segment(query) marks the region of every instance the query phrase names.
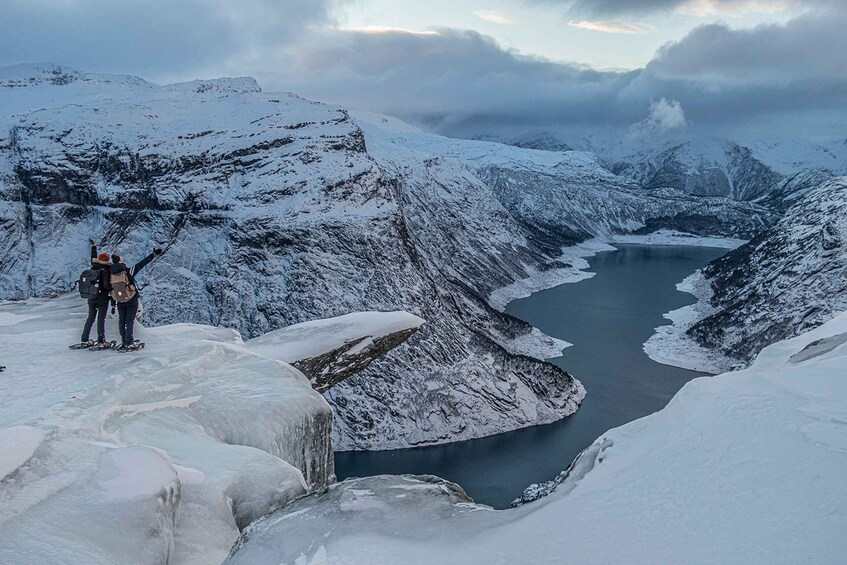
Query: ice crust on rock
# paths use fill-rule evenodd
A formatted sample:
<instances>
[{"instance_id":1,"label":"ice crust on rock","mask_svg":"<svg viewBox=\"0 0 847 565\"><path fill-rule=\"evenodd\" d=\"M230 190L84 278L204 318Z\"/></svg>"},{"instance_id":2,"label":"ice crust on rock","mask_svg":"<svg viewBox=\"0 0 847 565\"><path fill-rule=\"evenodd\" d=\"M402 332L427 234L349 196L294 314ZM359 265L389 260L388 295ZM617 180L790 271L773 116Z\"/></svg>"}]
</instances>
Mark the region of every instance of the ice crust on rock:
<instances>
[{"instance_id":1,"label":"ice crust on rock","mask_svg":"<svg viewBox=\"0 0 847 565\"><path fill-rule=\"evenodd\" d=\"M296 324L270 332L246 342L249 349L265 356L292 364L296 362L330 352L354 340L359 340L366 336L377 340L392 334L420 327L425 320L406 312L358 312L333 318L318 320Z\"/></svg>"},{"instance_id":2,"label":"ice crust on rock","mask_svg":"<svg viewBox=\"0 0 847 565\"><path fill-rule=\"evenodd\" d=\"M750 368L688 382L663 410L605 433L556 483L528 497L537 501L499 512L458 499L453 491L407 477L375 477L350 480L334 485L327 496L310 497L257 521L243 534L226 563L333 562L374 565L384 563L496 563L537 562L614 563L623 560L635 564L674 563L841 563L847 551L847 486L842 475L847 463L847 378L847 313L805 334L764 348Z\"/></svg>"},{"instance_id":3,"label":"ice crust on rock","mask_svg":"<svg viewBox=\"0 0 847 565\"><path fill-rule=\"evenodd\" d=\"M268 357L291 363L308 377L316 391L323 392L353 375L366 369L372 362L407 340L425 322L420 318L406 312L364 312L349 314L334 318L301 323L274 331L249 341L248 348Z\"/></svg>"},{"instance_id":4,"label":"ice crust on rock","mask_svg":"<svg viewBox=\"0 0 847 565\"><path fill-rule=\"evenodd\" d=\"M251 350L234 330L189 323L137 330L148 346L140 352L127 354L67 349L67 344L76 342L85 314L85 302L73 296L0 303L0 319L10 322L0 326L0 358L7 367L0 381L0 561L5 564L54 563L217 563L225 556L242 527L303 494L324 488L334 481L330 406L295 367ZM333 343L361 332L363 337L422 322L407 313L393 313L393 323L366 313L341 337L327 336L337 325L312 323L322 329L311 336L321 344ZM106 327L110 338L117 328L111 319Z\"/></svg>"}]
</instances>

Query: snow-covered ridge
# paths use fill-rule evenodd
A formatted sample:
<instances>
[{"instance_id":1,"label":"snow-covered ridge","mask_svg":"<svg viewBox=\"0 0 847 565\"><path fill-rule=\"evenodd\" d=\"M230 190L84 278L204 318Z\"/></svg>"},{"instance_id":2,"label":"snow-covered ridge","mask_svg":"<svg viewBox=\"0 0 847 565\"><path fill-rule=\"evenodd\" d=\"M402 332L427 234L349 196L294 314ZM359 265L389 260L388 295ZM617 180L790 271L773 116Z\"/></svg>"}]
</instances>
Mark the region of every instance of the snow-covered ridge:
<instances>
[{"instance_id":1,"label":"snow-covered ridge","mask_svg":"<svg viewBox=\"0 0 847 565\"><path fill-rule=\"evenodd\" d=\"M614 174L596 154L586 151L545 151L507 145L502 143L448 138L415 130L394 119L354 112L353 116L370 139L369 149L376 157L395 161L415 155L446 158L459 162L490 188L501 203L538 243L549 243L553 254L563 245L570 245L594 237L608 237L614 234L645 230L649 232L664 228L691 232L700 235L715 235L748 238L776 219L769 210L749 203L739 203L733 195L720 193L718 198L701 198L677 184L661 184L645 187L625 176Z\"/></svg>"},{"instance_id":2,"label":"snow-covered ridge","mask_svg":"<svg viewBox=\"0 0 847 565\"><path fill-rule=\"evenodd\" d=\"M778 223L747 244L711 263L703 271L709 288L709 304L685 331L687 335L701 345L743 363L749 362L761 348L773 342L793 336L821 324L847 308L847 176L821 182L788 210Z\"/></svg>"},{"instance_id":3,"label":"snow-covered ridge","mask_svg":"<svg viewBox=\"0 0 847 565\"><path fill-rule=\"evenodd\" d=\"M714 377L696 379L685 385L664 410L606 433L591 446L552 492L531 503L502 512L466 502L456 488L407 477L378 477L335 484L327 495L308 498L258 521L245 531L226 563L260 565L283 562L406 563L499 563L567 561L592 564L619 562L624 555L626 563L841 563L847 551L847 485L842 476L847 463L847 314L842 314L821 327L764 349L750 368Z\"/></svg>"},{"instance_id":4,"label":"snow-covered ridge","mask_svg":"<svg viewBox=\"0 0 847 565\"><path fill-rule=\"evenodd\" d=\"M209 563L221 561L241 529L252 521L303 494L322 489L334 481L330 407L301 372L277 358L275 347L285 352L282 357L313 355L344 339L362 340L372 335L384 337L418 327L423 321L405 313L348 315L341 335L332 335L340 324L315 322L308 339L276 334L264 347L250 348L234 330L189 324L139 329L147 348L133 354L67 349L65 344L77 341L86 305L77 296L0 303L0 362L8 367L0 377L0 561L5 564L52 563ZM110 320L108 333L116 329Z\"/></svg>"}]
</instances>

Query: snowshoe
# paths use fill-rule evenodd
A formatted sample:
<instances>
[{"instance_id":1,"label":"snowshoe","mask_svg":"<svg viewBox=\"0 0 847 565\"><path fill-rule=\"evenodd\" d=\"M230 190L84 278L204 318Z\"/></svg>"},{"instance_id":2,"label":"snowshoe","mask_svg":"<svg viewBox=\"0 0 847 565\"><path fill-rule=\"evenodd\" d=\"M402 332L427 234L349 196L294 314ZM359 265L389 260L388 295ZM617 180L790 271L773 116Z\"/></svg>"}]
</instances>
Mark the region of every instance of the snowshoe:
<instances>
[{"instance_id":1,"label":"snowshoe","mask_svg":"<svg viewBox=\"0 0 847 565\"><path fill-rule=\"evenodd\" d=\"M74 344L69 346L70 349L88 349L92 347L97 344L92 340L88 340L90 341Z\"/></svg>"},{"instance_id":2,"label":"snowshoe","mask_svg":"<svg viewBox=\"0 0 847 565\"><path fill-rule=\"evenodd\" d=\"M131 344L127 346L128 345L123 345L117 348L117 351L122 353L140 350L143 349L145 344L142 342L136 341Z\"/></svg>"},{"instance_id":3,"label":"snowshoe","mask_svg":"<svg viewBox=\"0 0 847 565\"><path fill-rule=\"evenodd\" d=\"M99 351L109 349L114 349L117 345L115 340L107 342L100 342L93 346L88 349L94 351Z\"/></svg>"}]
</instances>

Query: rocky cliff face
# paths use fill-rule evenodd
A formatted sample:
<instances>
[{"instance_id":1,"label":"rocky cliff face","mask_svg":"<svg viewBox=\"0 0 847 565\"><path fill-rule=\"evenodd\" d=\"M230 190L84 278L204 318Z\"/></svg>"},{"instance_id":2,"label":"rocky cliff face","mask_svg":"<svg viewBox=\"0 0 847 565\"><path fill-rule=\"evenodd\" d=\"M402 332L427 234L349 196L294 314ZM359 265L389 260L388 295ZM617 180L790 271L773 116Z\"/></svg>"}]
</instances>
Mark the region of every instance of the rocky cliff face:
<instances>
[{"instance_id":1,"label":"rocky cliff face","mask_svg":"<svg viewBox=\"0 0 847 565\"><path fill-rule=\"evenodd\" d=\"M392 352L326 394L335 411L336 448L391 448L470 438L553 421L576 411L584 390L569 374L536 359L555 356L561 345L491 307L487 299L492 291L539 272L573 275L574 268L558 260L560 245L607 233L674 225L737 235L753 233L768 221L766 212L753 206L659 190L648 193L604 169L596 158L583 152L555 153L398 132L360 126L341 108L306 101L290 94L265 94L252 79L220 79L159 87L133 77L95 75L52 67L18 66L0 72L0 298L20 298L68 291L87 262L85 242L92 235L107 250L138 260L156 244L169 250L140 275L146 320L154 324L178 321L224 325L252 337L286 325L363 310L407 310L428 321L401 352Z\"/></svg>"},{"instance_id":2,"label":"rocky cliff face","mask_svg":"<svg viewBox=\"0 0 847 565\"><path fill-rule=\"evenodd\" d=\"M795 336L828 320L836 313L847 309L847 176L825 181L814 188L807 190L801 200L792 206L778 223L743 246L707 266L703 271L714 292L712 302L720 310L691 327L687 333L704 346L718 349L725 354L746 362L753 358L763 347L780 340Z\"/></svg>"}]
</instances>

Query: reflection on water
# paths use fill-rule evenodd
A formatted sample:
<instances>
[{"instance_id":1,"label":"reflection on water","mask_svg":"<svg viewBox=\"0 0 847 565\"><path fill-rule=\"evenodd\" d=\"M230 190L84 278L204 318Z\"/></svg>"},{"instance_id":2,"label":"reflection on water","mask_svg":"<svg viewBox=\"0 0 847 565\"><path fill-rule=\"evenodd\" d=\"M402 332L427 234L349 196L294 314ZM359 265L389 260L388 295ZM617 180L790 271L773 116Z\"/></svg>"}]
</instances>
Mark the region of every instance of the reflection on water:
<instances>
[{"instance_id":1,"label":"reflection on water","mask_svg":"<svg viewBox=\"0 0 847 565\"><path fill-rule=\"evenodd\" d=\"M655 327L669 322L661 317L666 312L694 302L693 297L675 290L675 285L692 272L725 253L722 249L681 246L618 245L619 250L601 253L589 259L593 278L539 292L510 304L506 311L549 334L574 344L561 357L551 360L581 380L587 391L587 396L577 413L553 424L523 429L491 437L436 446L380 452L342 452L335 455L337 478L388 473L434 474L458 483L477 501L499 508L507 507L529 484L550 479L566 467L579 452L607 430L661 409L686 381L702 374L653 362L642 352L642 345L652 334Z\"/></svg>"}]
</instances>

